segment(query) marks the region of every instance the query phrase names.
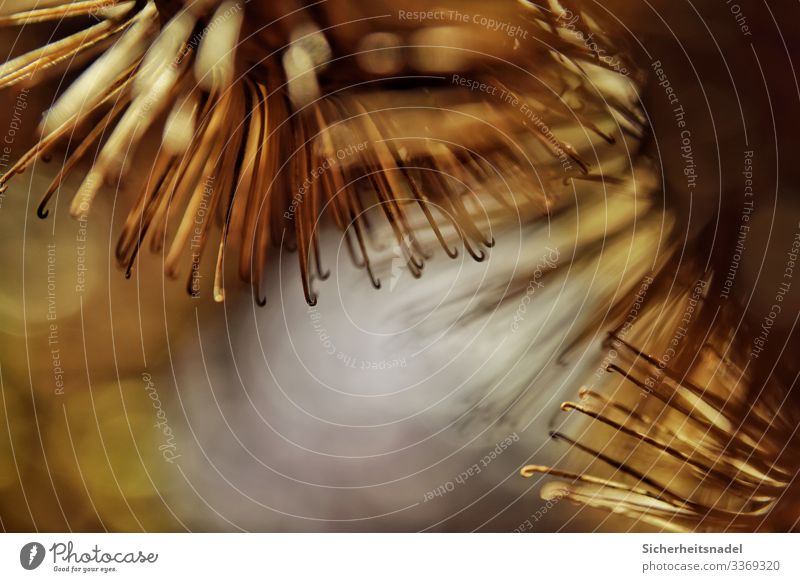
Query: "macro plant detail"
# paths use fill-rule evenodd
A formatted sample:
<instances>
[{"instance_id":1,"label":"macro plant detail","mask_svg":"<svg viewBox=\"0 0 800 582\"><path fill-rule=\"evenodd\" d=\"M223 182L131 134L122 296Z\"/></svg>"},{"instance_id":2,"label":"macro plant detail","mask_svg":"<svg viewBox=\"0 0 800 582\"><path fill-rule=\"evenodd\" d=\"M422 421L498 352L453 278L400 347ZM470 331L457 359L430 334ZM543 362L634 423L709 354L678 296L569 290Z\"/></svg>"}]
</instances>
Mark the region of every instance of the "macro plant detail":
<instances>
[{"instance_id":1,"label":"macro plant detail","mask_svg":"<svg viewBox=\"0 0 800 582\"><path fill-rule=\"evenodd\" d=\"M260 528L256 517L229 520L215 505L183 472L185 466L222 481L256 508L275 512L275 523L303 530L320 522L344 530L398 514L398 524L407 509L452 503L425 528L532 530L541 527L693 532L796 531L800 522L797 383L799 207L794 197L800 169L787 160L796 146L797 79L789 76L800 35L770 36L790 9L693 3L557 0L483 2L240 0L9 0L0 7L0 29L11 40L8 59L0 67L0 90L29 114L36 98L45 105L31 145L2 168L0 214L26 188L36 199L28 215L55 232L65 209L80 227L104 205L102 240L116 271L107 284L108 314L81 294L69 313L84 342L68 342L58 326L56 244L47 247L46 314L30 324L23 309L20 337L40 333L49 350L43 367L63 397L65 378L87 383L73 405L100 415L118 391L125 414L107 414L110 425L139 439L123 398L145 383L145 407L130 409L148 430L147 446L181 474L218 528ZM317 486L326 494L363 495L356 518L342 513L352 499L330 503L331 523L300 506L265 503L257 494L270 490L250 469L287 479L286 491ZM436 469L435 484L391 507L372 490L402 483L390 461L372 475L364 466L422 450L411 477ZM113 355L94 379L89 356L69 358L67 342L89 353L84 317L108 317ZM156 296L147 268L157 262L166 279L159 313L139 306ZM390 307L417 342L404 351L391 344ZM464 440L429 460L428 441L450 430ZM384 418L370 406L400 394L412 409ZM112 290L129 284L122 303L134 315L122 325L113 322ZM475 463L451 468L446 460L488 444ZM302 425L287 421L294 414L322 425L312 446ZM125 498L128 514L111 528L146 529ZM41 395L29 370L32 414L38 431ZM146 358L145 339L163 318L165 334ZM307 378L283 377L280 364L295 357ZM210 402L202 390L177 389L182 374L210 387ZM313 408L340 396L346 403L329 418ZM230 450L195 428L230 431ZM532 504L534 519L492 520ZM337 329L344 321L371 338L359 343ZM213 326L193 298L217 302ZM265 308L245 323L237 314L245 302ZM425 400L443 368L448 391ZM356 288L338 263L340 253L362 280ZM94 504L81 523L106 526ZM48 412L60 422L69 416L57 399ZM271 448L249 441L266 425ZM22 398L10 397L3 410L27 410ZM171 339L171 316L189 324ZM402 439L393 432L405 421L417 423ZM289 452L309 456L289 471ZM219 349L229 350L233 364L220 365ZM293 260L291 280L284 280L284 258ZM535 430L547 435L550 449L536 443ZM190 529L170 507L168 521ZM346 446L337 450L336 430L347 434ZM91 450L112 464L104 444ZM92 380L108 391L95 401ZM273 381L285 402L263 387ZM374 304L359 294L371 284ZM158 374L175 381L174 396ZM369 431L387 430L386 444ZM139 340L142 363L131 361ZM318 356L302 359L311 344ZM141 494L141 508L156 497Z\"/></svg>"},{"instance_id":2,"label":"macro plant detail","mask_svg":"<svg viewBox=\"0 0 800 582\"><path fill-rule=\"evenodd\" d=\"M634 101L602 92L584 77L590 67L599 81L616 73L589 48L565 37L559 18L532 3L498 9L497 17L513 19L537 34L525 52L513 47L501 55L461 50L468 38L441 37L440 58L417 63L414 54L401 54L403 30L371 33L355 46L356 39L338 35L338 23L356 9L329 3L303 12L299 6L272 7L260 2L107 2L70 3L11 12L0 21L5 26L94 15L100 22L7 62L0 73L0 87L39 83L87 53L97 53L114 41L59 97L42 119L40 141L3 176L3 184L61 145L68 144L63 167L43 196L37 213L43 218L66 176L87 159L94 160L69 206L72 216L86 215L103 184L115 184L136 194L116 248L117 261L129 275L147 238L152 251L166 250L165 273L176 278L192 246L187 288L191 294L202 255L209 245L217 249L213 297L224 299L223 259L229 246L239 250L238 275L253 286L259 303L266 300L259 290L270 248L296 248L306 301L315 304L314 279L325 280L317 233L327 220L343 231L354 264L366 270L374 287L381 286L371 267L368 247L378 215L386 221L412 275L419 277L430 250L419 239L428 228L448 256L456 257L455 239L475 260L482 261L493 240L486 227L509 220L526 221L557 209L568 178L614 180L594 174L580 152L558 136L560 127L577 124L613 145L614 137L598 127L612 121L624 132L642 131ZM131 177L131 162L153 126L162 132L145 179ZM425 92L403 90L403 72L421 74L431 85ZM449 80L473 69L469 87ZM375 75L373 69L396 68L396 76ZM364 5L364 21L383 6ZM390 35L399 45L371 46ZM515 93L505 83L522 75ZM413 32L435 38L438 28ZM213 243L214 222L222 226ZM473 90L483 84L493 95ZM519 124L519 110L529 117ZM266 27L280 18L280 27Z\"/></svg>"}]
</instances>

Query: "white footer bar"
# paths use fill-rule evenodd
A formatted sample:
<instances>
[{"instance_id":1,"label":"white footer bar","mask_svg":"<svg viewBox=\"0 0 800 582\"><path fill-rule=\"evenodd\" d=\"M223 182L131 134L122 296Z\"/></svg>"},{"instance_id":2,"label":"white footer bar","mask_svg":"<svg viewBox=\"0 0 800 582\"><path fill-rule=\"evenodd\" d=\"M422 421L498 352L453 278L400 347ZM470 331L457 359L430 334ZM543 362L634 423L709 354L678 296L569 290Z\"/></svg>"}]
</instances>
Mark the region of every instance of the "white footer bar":
<instances>
[{"instance_id":1,"label":"white footer bar","mask_svg":"<svg viewBox=\"0 0 800 582\"><path fill-rule=\"evenodd\" d=\"M0 539L0 580L100 580L117 581L166 580L173 576L188 580L212 580L225 575L230 580L316 580L333 581L452 580L538 579L564 580L753 580L800 580L800 536L787 534L397 534L1 534Z\"/></svg>"}]
</instances>

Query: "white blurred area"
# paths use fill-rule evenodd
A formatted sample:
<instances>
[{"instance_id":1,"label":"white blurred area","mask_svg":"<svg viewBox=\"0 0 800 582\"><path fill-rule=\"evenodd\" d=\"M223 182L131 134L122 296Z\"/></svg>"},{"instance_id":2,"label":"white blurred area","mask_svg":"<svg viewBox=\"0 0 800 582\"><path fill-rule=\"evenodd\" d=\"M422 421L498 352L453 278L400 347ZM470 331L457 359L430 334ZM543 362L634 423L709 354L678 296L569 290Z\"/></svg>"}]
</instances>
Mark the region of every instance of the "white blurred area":
<instances>
[{"instance_id":1,"label":"white blurred area","mask_svg":"<svg viewBox=\"0 0 800 582\"><path fill-rule=\"evenodd\" d=\"M225 320L212 327L200 321L199 332L181 348L176 374L187 423L180 437L185 453L179 465L203 502L190 501L195 510L207 503L206 511L193 516L203 527L257 530L338 531L506 529L515 527L525 509L542 504L532 493L513 503L535 484L520 477L517 470L534 455L544 458L540 448L546 443L546 417L535 430L512 426L499 416L492 421L469 422L491 396L486 382L495 373L497 341L484 330L487 319L469 327L464 321L478 299L462 301L463 282L487 277L494 263L476 264L468 257L451 261L442 256L426 265L422 282L396 263L382 277L382 289L373 290L365 274L352 267L346 255L332 265L330 280L316 284L321 299L315 308L308 307L300 290L294 254L279 256L281 278L267 287L268 306L259 309L246 295L228 303ZM336 248L338 236L331 235L324 246ZM500 441L511 442L487 460ZM431 493L442 485L444 495Z\"/></svg>"},{"instance_id":2,"label":"white blurred area","mask_svg":"<svg viewBox=\"0 0 800 582\"><path fill-rule=\"evenodd\" d=\"M602 333L584 342L563 361L558 358L612 296L636 284L652 262L652 239L661 227L647 220L631 231L641 210L630 197L620 196L612 201L591 197L537 229L510 229L500 237L484 263L477 263L463 253L451 261L439 249L417 281L390 251L379 272L383 288L373 290L365 272L354 269L341 245L341 235L330 233L323 239L325 267L331 270L330 280L315 283L320 303L312 309L303 300L294 253L277 254L269 271L276 274L266 287L268 306L259 309L249 294L231 295L225 305L198 315L195 329L173 347L181 455L178 478L187 480L177 500L191 515L190 521L196 528L297 531L511 531L545 507L538 494L540 478L522 479L518 469L527 463L554 464L566 451L565 445L550 442L547 432L563 419L558 408L596 368ZM567 502L538 514L533 531L580 530L597 527L589 510L578 513ZM603 250L588 262L573 264L576 244L599 239ZM513 281L537 280L528 302L511 293ZM624 235L613 239L614 223ZM431 493L444 486L443 496Z\"/></svg>"},{"instance_id":3,"label":"white blurred area","mask_svg":"<svg viewBox=\"0 0 800 582\"><path fill-rule=\"evenodd\" d=\"M188 529L196 531L511 531L537 514L533 531L584 530L597 528L598 514L562 503L550 507L538 497L542 478L522 479L518 469L527 464L557 464L568 447L550 440L547 433L562 421L559 406L597 366L600 336L586 342L560 363L557 356L613 295L636 283L652 262L653 241L661 227L658 217L638 220L645 209L633 197L577 194L575 206L534 229L507 228L481 264L462 252L452 261L438 248L417 281L387 245L378 272L383 288L373 289L366 274L352 266L337 233L325 233L323 259L331 278L314 284L320 301L313 310L303 300L295 252L273 252L266 285L267 307L256 307L249 290L229 279L227 302L218 305L211 300L212 254L204 266L201 298L186 296L183 281L166 280L160 256L145 253L129 281L113 263L114 225L121 221L113 190L98 201L88 225L90 271L85 295L75 295L77 223L62 212L70 197L58 201L58 213L43 221L32 216L37 194L45 188L50 174L43 165L30 182L19 181L8 193L3 208L11 236L26 246L6 245L9 266L20 256L18 286L6 288L8 331L18 338L8 346L22 366L28 349L40 421L30 429L42 434L49 466L31 456L40 471L24 485L28 496L35 481L50 499L49 479L80 502L87 522L68 516L69 526L127 530ZM48 244L57 244L57 320L66 380L65 396L54 395L46 327ZM27 366L16 372L5 362L6 399L27 398ZM539 282L523 312L521 297L511 293L514 278L525 286L532 277ZM575 262L575 246L599 240L602 251L585 262ZM30 434L13 438L17 455L22 441L35 444ZM560 270L538 277L536 270L556 263ZM160 433L159 420L165 422L174 438ZM162 448L169 442L174 460L168 462ZM143 381L144 373L152 377L155 393Z\"/></svg>"},{"instance_id":4,"label":"white blurred area","mask_svg":"<svg viewBox=\"0 0 800 582\"><path fill-rule=\"evenodd\" d=\"M66 522L75 529L234 531L512 531L536 514L533 531L595 529L599 514L562 503L550 507L538 496L542 478L522 479L519 468L530 463L556 465L568 447L549 441L548 432L560 421L559 404L574 395L588 372L596 368L602 335L586 341L564 361L557 360L571 341L607 304L649 270L662 224L658 215L641 220L647 206L620 186L617 191L578 187L565 210L533 229L508 226L480 264L463 251L452 261L437 247L417 281L388 243L377 271L383 288L373 289L366 274L352 266L339 234L327 231L322 241L324 266L332 271L328 281L314 283L320 301L314 310L304 302L295 252L273 252L265 277L266 308L255 306L250 291L229 277L225 304L211 301L214 252L204 258L201 298L186 296L184 279L166 280L161 255L143 252L129 281L114 263L113 248L128 206L121 191L109 187L98 199L88 222L87 254L90 267L85 294L74 293L81 224L66 213L78 177L70 180L45 221L35 218L35 206L60 159L14 181L4 200L3 217L7 225L6 263L15 267L3 306L15 362L27 363L14 372L4 363L5 381L25 399L30 369L37 394L38 430L47 443L43 450L51 466L33 457L38 473L23 480L27 495L34 481L51 500L50 479L64 499L81 499L80 519L67 515ZM57 316L66 381L65 398L52 395L52 367L47 340L48 244L57 244ZM525 288L536 279L526 307L511 281ZM576 263L577 249L594 244L599 249ZM168 462L162 448L169 442L174 460ZM86 433L85 443L68 440Z\"/></svg>"},{"instance_id":5,"label":"white blurred area","mask_svg":"<svg viewBox=\"0 0 800 582\"><path fill-rule=\"evenodd\" d=\"M74 529L234 531L512 531L535 516L533 531L596 529L599 514L560 503L552 507L538 497L543 478L523 479L518 470L527 463L556 465L568 449L547 436L560 420L559 403L575 394L586 375L596 368L602 336L587 339L562 362L559 357L578 334L653 265L654 243L665 226L658 215L640 221L648 208L630 187L575 186L561 213L533 228L509 225L479 264L462 250L454 261L437 248L416 281L387 242L378 272L383 288L373 289L366 274L352 266L338 234L327 231L322 241L324 266L331 270L330 280L314 283L320 302L311 310L303 298L296 253L274 252L265 271L266 308L256 306L249 290L228 277L225 304L212 302L214 251L204 256L200 298L185 294L185 270L177 282L165 279L162 256L144 250L129 281L115 264L113 247L130 203L124 191L147 172L134 172L122 188L104 188L88 220L89 276L85 294L74 293L80 224L65 212L81 176L72 176L52 205L48 220L35 219L35 204L63 160L61 151L51 164L41 164L12 184L3 206L8 235L8 265L19 259L17 285L7 287L3 316L13 330L15 360L34 354L13 379L24 397L29 371L34 370L39 410L51 408L36 429L50 439L43 456L60 459L62 467L37 473L22 485L40 484L42 498L51 499L50 478L81 504L81 520L64 519ZM57 244L57 310L67 385L64 399L53 398L47 340L48 244ZM85 430L89 444L74 448L69 437ZM105 410L96 404L102 395L112 401ZM523 304L523 294L533 280L533 291ZM638 181L640 192L652 185Z\"/></svg>"}]
</instances>

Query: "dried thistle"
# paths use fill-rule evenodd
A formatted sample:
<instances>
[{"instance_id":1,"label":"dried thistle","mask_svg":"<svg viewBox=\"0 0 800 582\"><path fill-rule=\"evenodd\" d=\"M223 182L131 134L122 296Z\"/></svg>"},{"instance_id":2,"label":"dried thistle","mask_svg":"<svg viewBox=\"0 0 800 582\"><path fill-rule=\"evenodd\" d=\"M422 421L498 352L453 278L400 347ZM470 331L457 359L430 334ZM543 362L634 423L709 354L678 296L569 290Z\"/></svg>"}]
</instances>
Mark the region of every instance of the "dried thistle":
<instances>
[{"instance_id":1,"label":"dried thistle","mask_svg":"<svg viewBox=\"0 0 800 582\"><path fill-rule=\"evenodd\" d=\"M776 374L763 374L749 359L739 337L732 334L731 309L713 301L708 290L713 286L708 274L689 285L679 283L678 290L664 295L656 288L636 325L627 320L610 334L606 346L612 356L600 385L580 389L578 402L563 402L561 409L579 417L577 422L565 422L551 436L571 446L570 462L582 468L576 471L536 465L525 466L520 472L527 478L539 473L560 478L543 486L542 495L545 499L561 498L617 514L664 529L680 531L787 531L797 529L800 513L796 500L796 481L800 464L797 408L791 391ZM646 345L646 349L636 348L631 341Z\"/></svg>"},{"instance_id":2,"label":"dried thistle","mask_svg":"<svg viewBox=\"0 0 800 582\"><path fill-rule=\"evenodd\" d=\"M125 184L134 200L116 246L117 263L130 275L143 244L165 253L164 272L174 278L189 264L187 290L196 295L201 257L208 245L217 245L214 298L223 301L225 254L237 248L239 277L253 286L259 304L266 300L260 290L270 248L297 248L305 297L311 305L317 300L312 281L326 277L317 233L329 221L341 229L354 264L366 270L374 287L381 287L369 257L377 216L384 217L412 275L419 277L430 251L421 238L429 231L449 256L456 257L455 240L478 261L492 244L491 226L547 215L567 189L568 178L614 180L612 175L594 174L592 164L560 134L579 128L613 145L615 139L601 125L638 135L642 126L631 94L606 88L623 84L617 71L598 53L623 55L602 31L603 15L572 7L575 19L563 19L564 11L532 2L501 2L480 12L505 25L497 30L456 19L423 23L402 19L392 2L331 3L206 1L201 2L91 0L47 5L17 1L0 20L5 27L94 15L99 22L7 62L0 70L0 88L41 81L60 72L80 56L100 54L44 114L40 141L1 178L2 186L63 143L70 149L60 172L42 197L38 213L43 219L66 177L87 160L93 161L69 207L73 216L86 216L104 184ZM145 173L132 167L134 155L154 130L162 135ZM597 33L595 44L582 43L575 29ZM452 10L463 15L478 4L452 3ZM407 13L427 9L427 3L405 3Z\"/></svg>"}]
</instances>

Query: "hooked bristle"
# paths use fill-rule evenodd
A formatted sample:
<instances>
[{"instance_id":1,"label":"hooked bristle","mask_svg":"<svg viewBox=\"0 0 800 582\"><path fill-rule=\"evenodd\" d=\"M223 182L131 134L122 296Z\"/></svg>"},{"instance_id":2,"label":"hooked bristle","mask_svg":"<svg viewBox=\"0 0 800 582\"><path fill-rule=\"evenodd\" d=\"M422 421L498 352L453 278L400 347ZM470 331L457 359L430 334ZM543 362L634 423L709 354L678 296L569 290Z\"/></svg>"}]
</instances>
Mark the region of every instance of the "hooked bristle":
<instances>
[{"instance_id":1,"label":"hooked bristle","mask_svg":"<svg viewBox=\"0 0 800 582\"><path fill-rule=\"evenodd\" d=\"M459 67L479 64L486 58L456 45L470 43L468 31L455 28L442 37L435 26L424 31L433 58L417 63L431 90L414 94L392 88L392 78L372 81L374 58L364 73L368 81L349 88L333 81L343 70L329 64L350 55L335 55L324 25L336 16L322 8L304 13L289 12L269 33L249 31L248 11L264 9L232 0L180 7L149 1L127 11L117 2L97 25L9 62L0 73L0 85L12 85L105 39L114 39L106 51L63 93L43 117L41 141L2 178L3 183L102 114L102 120L71 153L63 169L45 193L38 214L47 217L47 202L92 150L98 152L69 209L73 216L85 215L105 184L124 183L131 161L150 127L161 126L162 141L120 236L116 254L120 266L130 273L148 234L154 251L168 246L164 267L168 276L177 277L190 254L189 289L194 289L201 258L215 227L220 231L213 290L215 299L223 299L226 247L238 246L240 276L258 292L270 247L297 248L304 295L311 305L317 300L312 281L326 278L318 237L321 225L332 220L343 232L354 264L366 270L374 287L381 287L369 257L375 217L382 216L411 273L418 278L431 251L421 241L421 229L429 229L447 256L456 257L455 240L477 261L494 242L487 229L504 224L503 213L517 221L547 214L573 178L591 178L592 167L581 152L558 134L576 120L610 144L615 139L598 128L605 120L636 119L634 101L606 102L583 80L589 67L597 79L616 74L599 66L585 46L562 39L552 14L529 4L523 12L525 26L536 30L543 47L556 46L559 52L538 48L524 58L540 75L512 83L517 66L512 63L467 78ZM90 1L11 13L4 22L10 26L30 19L97 14L98 2ZM504 191L487 191L483 184L496 174L504 178ZM468 56L464 62L446 57L459 51Z\"/></svg>"}]
</instances>

